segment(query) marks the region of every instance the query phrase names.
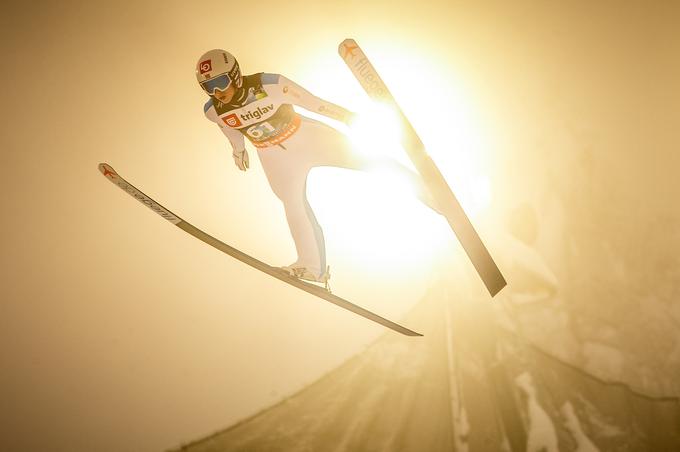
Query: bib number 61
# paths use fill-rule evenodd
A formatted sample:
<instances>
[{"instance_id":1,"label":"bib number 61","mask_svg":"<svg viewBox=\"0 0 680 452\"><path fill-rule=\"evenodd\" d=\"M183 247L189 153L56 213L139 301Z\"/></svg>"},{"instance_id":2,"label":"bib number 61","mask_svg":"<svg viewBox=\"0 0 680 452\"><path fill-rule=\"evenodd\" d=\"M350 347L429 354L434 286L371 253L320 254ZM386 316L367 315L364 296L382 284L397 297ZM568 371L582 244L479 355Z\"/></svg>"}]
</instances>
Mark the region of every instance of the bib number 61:
<instances>
[{"instance_id":1,"label":"bib number 61","mask_svg":"<svg viewBox=\"0 0 680 452\"><path fill-rule=\"evenodd\" d=\"M277 130L268 122L265 121L258 124L252 126L247 129L247 134L252 137L256 139L260 139L267 135L269 135Z\"/></svg>"}]
</instances>

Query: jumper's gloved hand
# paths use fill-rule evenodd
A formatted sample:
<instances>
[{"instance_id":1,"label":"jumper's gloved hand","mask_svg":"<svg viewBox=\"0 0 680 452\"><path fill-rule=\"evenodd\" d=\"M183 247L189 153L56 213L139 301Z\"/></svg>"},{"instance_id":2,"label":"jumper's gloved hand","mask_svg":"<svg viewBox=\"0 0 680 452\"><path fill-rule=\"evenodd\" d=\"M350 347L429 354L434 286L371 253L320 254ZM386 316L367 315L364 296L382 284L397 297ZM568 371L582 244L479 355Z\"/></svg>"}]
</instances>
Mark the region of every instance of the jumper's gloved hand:
<instances>
[{"instance_id":1,"label":"jumper's gloved hand","mask_svg":"<svg viewBox=\"0 0 680 452\"><path fill-rule=\"evenodd\" d=\"M342 120L346 125L350 127L354 124L358 117L357 113L356 113L348 111L347 112Z\"/></svg>"},{"instance_id":2,"label":"jumper's gloved hand","mask_svg":"<svg viewBox=\"0 0 680 452\"><path fill-rule=\"evenodd\" d=\"M249 167L249 159L248 154L244 148L243 150L239 151L234 151L232 154L235 163L238 168L242 171L246 171Z\"/></svg>"}]
</instances>

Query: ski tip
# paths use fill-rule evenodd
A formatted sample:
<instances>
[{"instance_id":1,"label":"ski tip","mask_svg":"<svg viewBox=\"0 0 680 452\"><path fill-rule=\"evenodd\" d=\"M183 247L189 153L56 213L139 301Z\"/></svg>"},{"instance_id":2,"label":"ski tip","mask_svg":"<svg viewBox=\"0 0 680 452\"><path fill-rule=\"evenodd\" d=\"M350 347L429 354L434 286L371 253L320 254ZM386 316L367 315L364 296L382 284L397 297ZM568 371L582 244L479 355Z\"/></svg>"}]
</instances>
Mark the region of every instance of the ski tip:
<instances>
[{"instance_id":1,"label":"ski tip","mask_svg":"<svg viewBox=\"0 0 680 452\"><path fill-rule=\"evenodd\" d=\"M359 47L355 40L350 38L347 38L341 42L338 47L338 52L345 60L349 57L354 57L354 51Z\"/></svg>"},{"instance_id":2,"label":"ski tip","mask_svg":"<svg viewBox=\"0 0 680 452\"><path fill-rule=\"evenodd\" d=\"M118 176L118 175L113 168L109 165L105 163L99 163L98 168L101 173L105 176L112 178L114 178Z\"/></svg>"}]
</instances>

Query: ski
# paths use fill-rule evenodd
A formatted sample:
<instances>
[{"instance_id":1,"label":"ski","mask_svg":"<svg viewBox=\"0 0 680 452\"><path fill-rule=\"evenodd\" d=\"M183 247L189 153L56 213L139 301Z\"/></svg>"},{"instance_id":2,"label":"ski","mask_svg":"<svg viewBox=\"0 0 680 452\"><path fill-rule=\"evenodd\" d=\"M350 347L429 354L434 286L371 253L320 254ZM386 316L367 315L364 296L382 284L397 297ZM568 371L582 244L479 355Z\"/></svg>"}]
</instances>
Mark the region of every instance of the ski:
<instances>
[{"instance_id":1,"label":"ski","mask_svg":"<svg viewBox=\"0 0 680 452\"><path fill-rule=\"evenodd\" d=\"M414 166L421 176L458 239L492 297L496 295L506 284L505 279L449 186L437 166L427 153L421 140L383 81L365 54L353 39L346 39L339 45L338 52L368 95L374 100L389 104L394 108L401 120L403 129L402 144Z\"/></svg>"},{"instance_id":2,"label":"ski","mask_svg":"<svg viewBox=\"0 0 680 452\"><path fill-rule=\"evenodd\" d=\"M280 268L271 266L241 251L226 244L199 229L173 213L135 187L124 179L109 165L105 163L99 163L99 170L106 178L127 193L168 221L194 237L250 266L301 290L320 298L407 336L421 336L423 335L404 327L333 294L324 288L301 280L290 275Z\"/></svg>"}]
</instances>

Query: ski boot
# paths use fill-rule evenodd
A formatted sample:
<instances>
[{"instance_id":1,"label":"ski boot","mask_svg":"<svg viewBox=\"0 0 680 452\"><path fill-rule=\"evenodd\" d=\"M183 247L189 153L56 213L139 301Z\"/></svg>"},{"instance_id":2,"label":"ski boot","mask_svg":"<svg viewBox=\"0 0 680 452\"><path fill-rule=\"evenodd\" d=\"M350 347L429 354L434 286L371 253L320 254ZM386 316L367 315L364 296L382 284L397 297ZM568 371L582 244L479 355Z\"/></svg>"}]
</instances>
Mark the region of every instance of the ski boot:
<instances>
[{"instance_id":1,"label":"ski boot","mask_svg":"<svg viewBox=\"0 0 680 452\"><path fill-rule=\"evenodd\" d=\"M330 267L328 266L325 272L319 275L311 271L306 267L305 267L295 263L290 265L281 267L280 268L292 276L305 281L323 284L325 289L330 293L331 292L330 287L328 282L330 278Z\"/></svg>"}]
</instances>

